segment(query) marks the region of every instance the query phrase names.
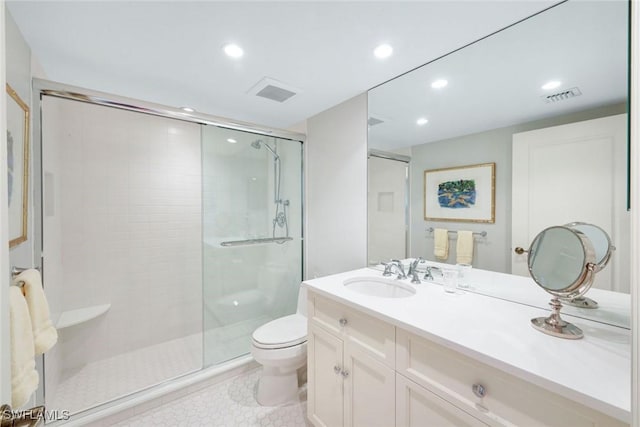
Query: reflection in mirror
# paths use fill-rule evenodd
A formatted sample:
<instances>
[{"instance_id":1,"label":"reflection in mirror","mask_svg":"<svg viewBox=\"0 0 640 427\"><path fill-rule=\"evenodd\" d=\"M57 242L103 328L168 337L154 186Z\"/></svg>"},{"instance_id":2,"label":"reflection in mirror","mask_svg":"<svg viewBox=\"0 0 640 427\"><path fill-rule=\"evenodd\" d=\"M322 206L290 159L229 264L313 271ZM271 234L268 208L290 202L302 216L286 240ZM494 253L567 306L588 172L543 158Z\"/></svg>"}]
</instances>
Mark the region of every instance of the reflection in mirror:
<instances>
[{"instance_id":1,"label":"reflection in mirror","mask_svg":"<svg viewBox=\"0 0 640 427\"><path fill-rule=\"evenodd\" d=\"M595 254L595 262L598 273L608 264L615 249L608 234L601 228L595 225L581 222L574 222L566 225L566 226L578 231L587 236L589 240L593 245ZM564 302L577 307L592 309L598 308L598 303L593 299L581 296L569 299Z\"/></svg>"},{"instance_id":2,"label":"reflection in mirror","mask_svg":"<svg viewBox=\"0 0 640 427\"><path fill-rule=\"evenodd\" d=\"M596 255L590 239L584 234L577 230L562 226L554 226L544 230L535 237L528 252L528 267L532 278L539 286L554 296L550 303L552 314L548 317L535 318L531 320L533 327L547 334L570 339L578 339L583 337L582 331L574 325L565 321L560 318L561 303L559 298L570 299L580 297L590 289L596 270Z\"/></svg>"},{"instance_id":3,"label":"reflection in mirror","mask_svg":"<svg viewBox=\"0 0 640 427\"><path fill-rule=\"evenodd\" d=\"M600 227L610 236L618 249L608 268L597 276L592 293L601 305L599 311L565 307L565 312L609 322L628 327L630 301L623 294L629 294L629 214L626 208L627 174L626 170L628 74L628 6L626 2L587 2L570 0L375 88L369 91L369 149L410 156L408 257L424 257L430 263L434 263L434 236L428 229L443 228L449 230L449 258L438 262L456 264L456 231L487 232L486 237L474 237L472 266L479 277L482 271L515 274L529 278L526 255L513 253L515 246L528 247L539 232L555 224L567 224L577 218ZM423 171L472 165L480 163L496 163L494 224L448 221L424 221ZM496 278L490 287L472 283L471 289L477 292L545 308L547 301L520 297L514 290L499 286ZM447 80L447 86L431 85L438 80ZM369 241L369 253L375 253L375 242ZM615 301L615 307L602 305L604 301ZM549 89L551 81L559 82L555 88Z\"/></svg>"}]
</instances>

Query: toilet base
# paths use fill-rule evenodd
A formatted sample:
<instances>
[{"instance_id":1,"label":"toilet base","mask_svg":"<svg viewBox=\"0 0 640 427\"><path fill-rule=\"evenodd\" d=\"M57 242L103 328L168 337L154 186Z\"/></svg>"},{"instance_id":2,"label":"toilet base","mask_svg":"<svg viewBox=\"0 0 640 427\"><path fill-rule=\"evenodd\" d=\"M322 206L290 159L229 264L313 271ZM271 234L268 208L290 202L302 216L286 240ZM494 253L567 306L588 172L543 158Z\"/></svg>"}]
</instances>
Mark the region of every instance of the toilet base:
<instances>
[{"instance_id":1,"label":"toilet base","mask_svg":"<svg viewBox=\"0 0 640 427\"><path fill-rule=\"evenodd\" d=\"M257 387L256 399L259 404L263 406L280 406L299 401L298 391L299 379L298 370L289 368L284 373L281 368L269 366L263 366L260 378Z\"/></svg>"}]
</instances>

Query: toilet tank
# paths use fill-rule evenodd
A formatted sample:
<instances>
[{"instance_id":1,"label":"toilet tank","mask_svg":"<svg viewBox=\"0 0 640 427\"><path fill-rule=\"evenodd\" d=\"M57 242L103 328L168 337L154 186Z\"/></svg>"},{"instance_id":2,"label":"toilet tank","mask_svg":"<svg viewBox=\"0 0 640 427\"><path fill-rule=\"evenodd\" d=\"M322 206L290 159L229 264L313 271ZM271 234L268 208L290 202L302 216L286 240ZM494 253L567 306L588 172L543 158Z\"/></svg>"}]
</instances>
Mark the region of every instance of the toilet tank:
<instances>
[{"instance_id":1,"label":"toilet tank","mask_svg":"<svg viewBox=\"0 0 640 427\"><path fill-rule=\"evenodd\" d=\"M299 287L297 307L296 313L304 316L307 317L307 288L303 286L299 285Z\"/></svg>"}]
</instances>

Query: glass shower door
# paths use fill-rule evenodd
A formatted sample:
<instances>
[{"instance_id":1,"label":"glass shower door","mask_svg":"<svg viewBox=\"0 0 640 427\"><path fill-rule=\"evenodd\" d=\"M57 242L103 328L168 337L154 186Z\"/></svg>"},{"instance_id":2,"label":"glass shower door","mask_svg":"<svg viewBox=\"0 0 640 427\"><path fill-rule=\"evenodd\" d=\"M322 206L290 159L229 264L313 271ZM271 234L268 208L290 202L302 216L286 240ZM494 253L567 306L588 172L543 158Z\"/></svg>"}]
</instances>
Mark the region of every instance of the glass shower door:
<instances>
[{"instance_id":1,"label":"glass shower door","mask_svg":"<svg viewBox=\"0 0 640 427\"><path fill-rule=\"evenodd\" d=\"M211 366L249 353L252 332L261 325L273 319L295 312L299 285L302 279L302 142L211 126L202 126L203 229L204 365Z\"/></svg>"}]
</instances>

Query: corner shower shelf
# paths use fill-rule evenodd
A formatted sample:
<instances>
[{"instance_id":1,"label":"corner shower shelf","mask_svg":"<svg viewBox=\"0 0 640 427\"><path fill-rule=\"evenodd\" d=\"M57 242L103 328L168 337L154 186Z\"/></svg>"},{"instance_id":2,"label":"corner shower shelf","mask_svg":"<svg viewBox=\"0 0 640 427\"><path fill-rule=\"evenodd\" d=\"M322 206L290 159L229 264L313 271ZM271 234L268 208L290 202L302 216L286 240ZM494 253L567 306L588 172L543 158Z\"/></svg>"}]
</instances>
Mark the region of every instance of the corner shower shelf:
<instances>
[{"instance_id":1,"label":"corner shower shelf","mask_svg":"<svg viewBox=\"0 0 640 427\"><path fill-rule=\"evenodd\" d=\"M57 322L56 327L57 329L61 329L83 323L95 318L107 312L110 308L112 304L102 304L73 310L65 311L61 314Z\"/></svg>"}]
</instances>

